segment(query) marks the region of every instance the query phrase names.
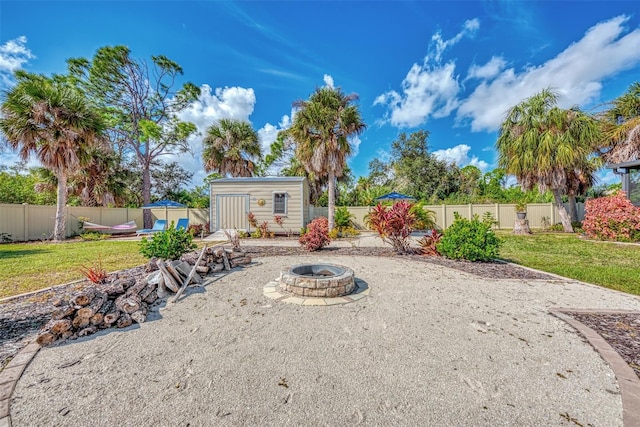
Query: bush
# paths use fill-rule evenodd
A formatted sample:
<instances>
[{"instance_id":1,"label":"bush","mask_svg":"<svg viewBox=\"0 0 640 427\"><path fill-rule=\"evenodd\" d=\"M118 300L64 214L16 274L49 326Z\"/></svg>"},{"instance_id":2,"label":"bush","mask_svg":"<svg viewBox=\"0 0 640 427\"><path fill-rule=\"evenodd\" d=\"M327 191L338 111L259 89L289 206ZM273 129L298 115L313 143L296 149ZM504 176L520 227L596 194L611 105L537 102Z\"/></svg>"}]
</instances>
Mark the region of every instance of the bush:
<instances>
[{"instance_id":1,"label":"bush","mask_svg":"<svg viewBox=\"0 0 640 427\"><path fill-rule=\"evenodd\" d=\"M86 241L95 241L104 240L109 238L108 234L101 233L93 231L89 231L81 234L80 235L81 238Z\"/></svg>"},{"instance_id":2,"label":"bush","mask_svg":"<svg viewBox=\"0 0 640 427\"><path fill-rule=\"evenodd\" d=\"M348 227L337 227L333 229L329 232L329 237L332 239L343 238L354 237L360 235L360 231L350 226Z\"/></svg>"},{"instance_id":3,"label":"bush","mask_svg":"<svg viewBox=\"0 0 640 427\"><path fill-rule=\"evenodd\" d=\"M313 220L306 228L306 233L299 238L299 242L303 248L309 251L314 251L319 250L330 243L328 224L328 219L325 217L320 217Z\"/></svg>"},{"instance_id":4,"label":"bush","mask_svg":"<svg viewBox=\"0 0 640 427\"><path fill-rule=\"evenodd\" d=\"M420 230L427 230L434 229L436 225L435 218L435 212L424 208L424 202L418 202L412 206L411 211L415 217L415 221L414 228Z\"/></svg>"},{"instance_id":5,"label":"bush","mask_svg":"<svg viewBox=\"0 0 640 427\"><path fill-rule=\"evenodd\" d=\"M338 228L342 228L351 227L354 216L346 207L337 207L335 211L334 220L335 226Z\"/></svg>"},{"instance_id":6,"label":"bush","mask_svg":"<svg viewBox=\"0 0 640 427\"><path fill-rule=\"evenodd\" d=\"M173 226L163 231L155 233L150 241L143 237L140 243L140 253L148 258L154 257L169 260L179 259L184 254L197 247L193 240L193 235L182 228L178 230Z\"/></svg>"},{"instance_id":7,"label":"bush","mask_svg":"<svg viewBox=\"0 0 640 427\"><path fill-rule=\"evenodd\" d=\"M498 256L501 242L492 230L490 225L481 221L476 214L471 221L463 218L456 212L454 221L450 227L445 231L440 241L436 246L437 251L448 258L455 259L463 259L471 261L488 261Z\"/></svg>"},{"instance_id":8,"label":"bush","mask_svg":"<svg viewBox=\"0 0 640 427\"><path fill-rule=\"evenodd\" d=\"M372 209L365 219L370 228L377 232L383 241L392 245L393 249L396 253L405 253L410 252L409 238L413 229L416 219L416 217L412 210L413 205L405 201L395 202L391 207L384 206L380 203Z\"/></svg>"},{"instance_id":9,"label":"bush","mask_svg":"<svg viewBox=\"0 0 640 427\"><path fill-rule=\"evenodd\" d=\"M440 241L442 237L442 233L438 232L435 228L432 228L430 234L427 234L417 242L420 246L420 254L428 256L435 256L440 255L437 249L437 245Z\"/></svg>"},{"instance_id":10,"label":"bush","mask_svg":"<svg viewBox=\"0 0 640 427\"><path fill-rule=\"evenodd\" d=\"M620 191L615 194L610 196L587 200L585 206L586 214L582 225L585 233L588 237L604 240L629 241L640 241L640 209L636 207L628 200L623 192Z\"/></svg>"},{"instance_id":11,"label":"bush","mask_svg":"<svg viewBox=\"0 0 640 427\"><path fill-rule=\"evenodd\" d=\"M209 235L210 233L210 224L208 221L207 223L201 224L193 224L189 225L188 230L189 233L193 236Z\"/></svg>"}]
</instances>

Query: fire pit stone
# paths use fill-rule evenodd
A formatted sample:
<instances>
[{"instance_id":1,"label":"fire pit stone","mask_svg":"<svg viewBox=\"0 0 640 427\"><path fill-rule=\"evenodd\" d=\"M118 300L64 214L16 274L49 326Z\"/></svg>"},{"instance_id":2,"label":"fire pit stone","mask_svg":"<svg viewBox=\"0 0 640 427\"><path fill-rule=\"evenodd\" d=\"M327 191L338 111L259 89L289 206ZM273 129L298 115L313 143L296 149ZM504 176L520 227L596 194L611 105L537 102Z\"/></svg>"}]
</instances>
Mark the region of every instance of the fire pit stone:
<instances>
[{"instance_id":1,"label":"fire pit stone","mask_svg":"<svg viewBox=\"0 0 640 427\"><path fill-rule=\"evenodd\" d=\"M292 267L284 269L281 273L279 281L279 288L283 291L306 297L333 298L350 294L356 288L353 270L347 267L333 264L301 264Z\"/></svg>"}]
</instances>

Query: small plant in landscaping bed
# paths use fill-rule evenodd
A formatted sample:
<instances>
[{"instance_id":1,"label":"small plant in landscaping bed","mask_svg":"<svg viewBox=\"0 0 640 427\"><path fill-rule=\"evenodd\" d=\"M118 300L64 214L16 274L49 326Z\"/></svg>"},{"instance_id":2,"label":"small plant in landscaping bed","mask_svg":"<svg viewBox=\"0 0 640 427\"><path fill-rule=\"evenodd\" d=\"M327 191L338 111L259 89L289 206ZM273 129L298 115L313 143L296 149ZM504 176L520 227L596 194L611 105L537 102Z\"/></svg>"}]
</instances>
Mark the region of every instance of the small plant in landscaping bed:
<instances>
[{"instance_id":1,"label":"small plant in landscaping bed","mask_svg":"<svg viewBox=\"0 0 640 427\"><path fill-rule=\"evenodd\" d=\"M342 228L351 227L354 216L346 207L342 206L343 207L337 207L335 211L334 217L334 221L336 228Z\"/></svg>"},{"instance_id":2,"label":"small plant in landscaping bed","mask_svg":"<svg viewBox=\"0 0 640 427\"><path fill-rule=\"evenodd\" d=\"M583 223L584 231L586 235L592 238L604 240L629 241L640 241L640 208L636 207L628 200L623 192L620 191L615 194L610 196L587 200L585 206L586 213Z\"/></svg>"},{"instance_id":3,"label":"small plant in landscaping bed","mask_svg":"<svg viewBox=\"0 0 640 427\"><path fill-rule=\"evenodd\" d=\"M86 241L95 241L104 240L109 238L109 236L110 235L93 231L92 231L90 232L85 232L81 234L80 235L81 238Z\"/></svg>"},{"instance_id":4,"label":"small plant in landscaping bed","mask_svg":"<svg viewBox=\"0 0 640 427\"><path fill-rule=\"evenodd\" d=\"M258 227L258 223L256 218L254 214L250 211L247 214L247 219L249 223L252 228L257 229Z\"/></svg>"},{"instance_id":5,"label":"small plant in landscaping bed","mask_svg":"<svg viewBox=\"0 0 640 427\"><path fill-rule=\"evenodd\" d=\"M487 211L486 213L485 211L482 217L482 222L488 224L491 228L499 223L495 218L493 214L493 213Z\"/></svg>"},{"instance_id":6,"label":"small plant in landscaping bed","mask_svg":"<svg viewBox=\"0 0 640 427\"><path fill-rule=\"evenodd\" d=\"M306 231L299 239L301 246L308 251L314 251L319 250L330 243L328 224L328 219L325 217L320 217L315 219L306 227Z\"/></svg>"},{"instance_id":7,"label":"small plant in landscaping bed","mask_svg":"<svg viewBox=\"0 0 640 427\"><path fill-rule=\"evenodd\" d=\"M274 218L274 222L278 225L280 226L287 236L287 237L291 237L292 233L291 229L287 230L284 227L284 221L283 217L279 215L275 215Z\"/></svg>"},{"instance_id":8,"label":"small plant in landscaping bed","mask_svg":"<svg viewBox=\"0 0 640 427\"><path fill-rule=\"evenodd\" d=\"M436 245L437 251L448 258L455 259L463 259L471 261L488 261L498 256L501 242L489 225L481 221L477 214L470 220L463 218L456 211L454 223L445 231L439 243Z\"/></svg>"},{"instance_id":9,"label":"small plant in landscaping bed","mask_svg":"<svg viewBox=\"0 0 640 427\"><path fill-rule=\"evenodd\" d=\"M197 247L193 240L193 235L181 228L179 230L172 226L165 230L154 234L151 240L143 237L140 243L140 253L148 258L154 257L169 260L177 259L184 254Z\"/></svg>"},{"instance_id":10,"label":"small plant in landscaping bed","mask_svg":"<svg viewBox=\"0 0 640 427\"><path fill-rule=\"evenodd\" d=\"M188 232L193 236L200 236L209 235L210 233L210 224L211 223L207 222L203 224L190 224L188 228Z\"/></svg>"},{"instance_id":11,"label":"small plant in landscaping bed","mask_svg":"<svg viewBox=\"0 0 640 427\"><path fill-rule=\"evenodd\" d=\"M420 254L428 256L439 256L440 254L437 249L437 245L440 241L443 234L434 228L432 228L430 234L427 234L417 242L420 246Z\"/></svg>"},{"instance_id":12,"label":"small plant in landscaping bed","mask_svg":"<svg viewBox=\"0 0 640 427\"><path fill-rule=\"evenodd\" d=\"M424 202L419 202L412 205L411 211L415 217L415 222L413 228L419 230L428 230L433 229L436 225L435 221L436 219L435 212L424 208Z\"/></svg>"},{"instance_id":13,"label":"small plant in landscaping bed","mask_svg":"<svg viewBox=\"0 0 640 427\"><path fill-rule=\"evenodd\" d=\"M100 257L97 262L90 266L85 265L81 265L79 269L82 274L90 281L95 284L100 284L105 283L108 276L108 274L102 266L102 261Z\"/></svg>"},{"instance_id":14,"label":"small plant in landscaping bed","mask_svg":"<svg viewBox=\"0 0 640 427\"><path fill-rule=\"evenodd\" d=\"M360 231L350 226L348 227L337 227L333 229L329 232L329 236L331 239L342 238L354 237L359 235Z\"/></svg>"},{"instance_id":15,"label":"small plant in landscaping bed","mask_svg":"<svg viewBox=\"0 0 640 427\"><path fill-rule=\"evenodd\" d=\"M379 204L373 208L365 218L365 220L373 230L377 232L384 242L392 245L393 249L396 253L405 253L410 252L410 236L416 220L415 214L411 211L412 205L405 201L401 201L395 203L390 207Z\"/></svg>"},{"instance_id":16,"label":"small plant in landscaping bed","mask_svg":"<svg viewBox=\"0 0 640 427\"><path fill-rule=\"evenodd\" d=\"M276 235L271 231L269 229L268 223L269 222L265 221L260 224L257 224L256 232L255 230L251 235L252 238L272 238Z\"/></svg>"}]
</instances>

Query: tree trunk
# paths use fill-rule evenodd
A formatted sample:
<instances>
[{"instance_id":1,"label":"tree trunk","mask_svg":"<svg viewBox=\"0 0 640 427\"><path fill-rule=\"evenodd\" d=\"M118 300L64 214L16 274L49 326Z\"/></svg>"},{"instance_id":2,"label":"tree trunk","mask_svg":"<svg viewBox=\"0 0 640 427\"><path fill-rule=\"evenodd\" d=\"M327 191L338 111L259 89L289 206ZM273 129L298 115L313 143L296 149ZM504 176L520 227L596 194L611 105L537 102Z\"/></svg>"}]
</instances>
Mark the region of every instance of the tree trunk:
<instances>
[{"instance_id":1,"label":"tree trunk","mask_svg":"<svg viewBox=\"0 0 640 427\"><path fill-rule=\"evenodd\" d=\"M328 177L328 226L330 232L335 226L334 220L335 212L335 173L331 170Z\"/></svg>"},{"instance_id":2,"label":"tree trunk","mask_svg":"<svg viewBox=\"0 0 640 427\"><path fill-rule=\"evenodd\" d=\"M65 240L66 229L65 224L65 211L67 191L67 174L63 171L59 170L56 174L57 180L58 181L57 188L56 211L54 231L54 241L60 242Z\"/></svg>"},{"instance_id":3,"label":"tree trunk","mask_svg":"<svg viewBox=\"0 0 640 427\"><path fill-rule=\"evenodd\" d=\"M150 167L147 161L142 162L142 187L143 205L151 204L151 184ZM150 209L143 209L143 222L144 228L152 228L152 215Z\"/></svg>"},{"instance_id":4,"label":"tree trunk","mask_svg":"<svg viewBox=\"0 0 640 427\"><path fill-rule=\"evenodd\" d=\"M569 208L569 215L572 222L576 222L579 221L578 216L577 208L576 195L574 194L569 194L568 196Z\"/></svg>"},{"instance_id":5,"label":"tree trunk","mask_svg":"<svg viewBox=\"0 0 640 427\"><path fill-rule=\"evenodd\" d=\"M556 207L557 207L563 227L564 231L568 233L572 233L574 232L569 215L563 204L561 194L559 190L553 188L552 192L554 197Z\"/></svg>"}]
</instances>

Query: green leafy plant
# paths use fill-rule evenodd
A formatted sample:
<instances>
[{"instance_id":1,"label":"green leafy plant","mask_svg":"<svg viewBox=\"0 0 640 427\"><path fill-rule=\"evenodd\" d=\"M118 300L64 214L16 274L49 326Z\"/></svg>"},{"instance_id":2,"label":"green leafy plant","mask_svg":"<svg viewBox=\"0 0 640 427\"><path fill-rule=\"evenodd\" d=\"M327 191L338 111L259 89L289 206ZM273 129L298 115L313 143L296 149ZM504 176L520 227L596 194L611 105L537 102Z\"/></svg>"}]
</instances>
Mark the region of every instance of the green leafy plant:
<instances>
[{"instance_id":1,"label":"green leafy plant","mask_svg":"<svg viewBox=\"0 0 640 427\"><path fill-rule=\"evenodd\" d=\"M444 233L439 243L436 245L437 251L448 258L455 259L464 259L470 261L488 261L498 256L501 242L489 225L481 221L476 214L471 221L462 217L456 212L454 221L451 225Z\"/></svg>"},{"instance_id":2,"label":"green leafy plant","mask_svg":"<svg viewBox=\"0 0 640 427\"><path fill-rule=\"evenodd\" d=\"M420 248L419 250L420 254L427 256L439 256L440 254L437 249L437 245L440 241L442 237L442 233L437 230L434 227L429 234L427 234L418 241Z\"/></svg>"},{"instance_id":3,"label":"green leafy plant","mask_svg":"<svg viewBox=\"0 0 640 427\"><path fill-rule=\"evenodd\" d=\"M424 208L424 202L419 202L412 205L411 211L415 217L415 221L414 228L420 230L429 230L435 228L436 224L436 216L435 212Z\"/></svg>"},{"instance_id":4,"label":"green leafy plant","mask_svg":"<svg viewBox=\"0 0 640 427\"><path fill-rule=\"evenodd\" d=\"M347 227L352 227L352 221L355 217L346 207L342 206L336 208L334 216L335 228Z\"/></svg>"},{"instance_id":5,"label":"green leafy plant","mask_svg":"<svg viewBox=\"0 0 640 427\"><path fill-rule=\"evenodd\" d=\"M526 212L527 210L527 203L524 201L517 201L515 205L515 211L518 212Z\"/></svg>"},{"instance_id":6,"label":"green leafy plant","mask_svg":"<svg viewBox=\"0 0 640 427\"><path fill-rule=\"evenodd\" d=\"M95 231L90 231L82 233L81 232L80 236L83 240L88 241L95 241L104 240L109 238L109 235L104 233L100 233Z\"/></svg>"},{"instance_id":7,"label":"green leafy plant","mask_svg":"<svg viewBox=\"0 0 640 427\"><path fill-rule=\"evenodd\" d=\"M406 253L410 252L410 236L414 226L416 218L412 210L412 204L405 201L400 201L395 203L390 207L379 204L373 208L365 218L365 222L368 223L369 227L376 231L384 242L392 245L393 249L396 253Z\"/></svg>"},{"instance_id":8,"label":"green leafy plant","mask_svg":"<svg viewBox=\"0 0 640 427\"><path fill-rule=\"evenodd\" d=\"M499 223L495 218L493 214L493 213L487 211L483 213L482 218L482 222L488 224L491 228Z\"/></svg>"},{"instance_id":9,"label":"green leafy plant","mask_svg":"<svg viewBox=\"0 0 640 427\"><path fill-rule=\"evenodd\" d=\"M166 230L154 234L151 240L143 237L140 243L140 253L148 258L154 257L169 260L177 259L184 254L197 247L193 240L193 235L183 229L176 229L173 225Z\"/></svg>"},{"instance_id":10,"label":"green leafy plant","mask_svg":"<svg viewBox=\"0 0 640 427\"><path fill-rule=\"evenodd\" d=\"M318 217L308 224L305 234L300 237L299 242L303 248L309 251L317 251L328 245L331 241L329 236L328 221L327 217Z\"/></svg>"}]
</instances>

